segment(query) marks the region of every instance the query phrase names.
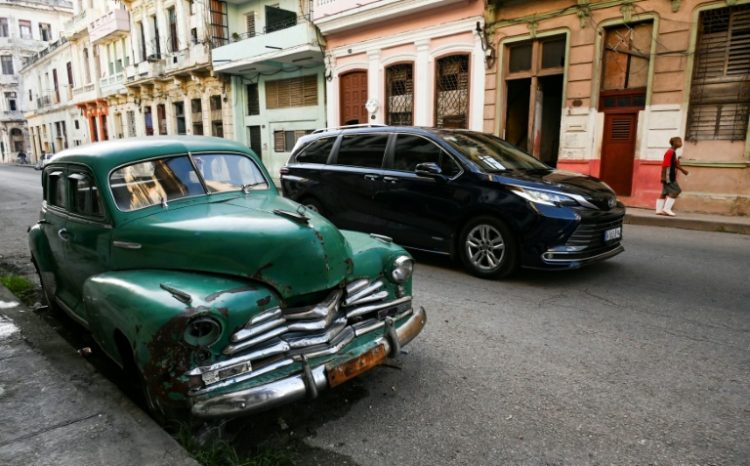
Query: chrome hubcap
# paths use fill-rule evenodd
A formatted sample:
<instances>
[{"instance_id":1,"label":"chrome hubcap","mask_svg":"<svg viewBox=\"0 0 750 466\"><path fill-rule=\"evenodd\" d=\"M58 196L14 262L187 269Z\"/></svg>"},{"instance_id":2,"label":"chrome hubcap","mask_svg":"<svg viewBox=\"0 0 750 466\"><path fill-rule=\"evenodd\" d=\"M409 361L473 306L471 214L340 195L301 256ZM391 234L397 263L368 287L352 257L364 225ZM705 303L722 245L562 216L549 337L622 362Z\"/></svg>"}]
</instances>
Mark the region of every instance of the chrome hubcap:
<instances>
[{"instance_id":1,"label":"chrome hubcap","mask_svg":"<svg viewBox=\"0 0 750 466\"><path fill-rule=\"evenodd\" d=\"M467 256L473 266L482 271L493 271L499 268L504 258L505 250L504 240L499 230L492 226L487 224L481 224L474 227L467 236L465 247Z\"/></svg>"}]
</instances>

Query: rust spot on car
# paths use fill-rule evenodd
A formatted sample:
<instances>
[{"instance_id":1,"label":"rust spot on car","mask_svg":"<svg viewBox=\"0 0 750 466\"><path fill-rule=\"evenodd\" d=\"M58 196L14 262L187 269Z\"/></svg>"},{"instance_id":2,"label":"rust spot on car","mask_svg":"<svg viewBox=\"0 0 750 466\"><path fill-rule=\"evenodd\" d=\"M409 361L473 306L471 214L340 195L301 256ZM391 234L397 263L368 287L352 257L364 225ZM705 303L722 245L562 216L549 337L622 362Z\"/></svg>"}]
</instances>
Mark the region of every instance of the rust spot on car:
<instances>
[{"instance_id":1,"label":"rust spot on car","mask_svg":"<svg viewBox=\"0 0 750 466\"><path fill-rule=\"evenodd\" d=\"M215 300L220 296L224 294L231 294L240 293L248 291L252 291L256 290L256 287L250 285L246 286L230 289L218 291L207 296L203 299L207 302L211 302Z\"/></svg>"},{"instance_id":2,"label":"rust spot on car","mask_svg":"<svg viewBox=\"0 0 750 466\"><path fill-rule=\"evenodd\" d=\"M353 262L351 258L349 257L347 257L344 261L346 267L347 273L347 275L350 275L352 272L353 274Z\"/></svg>"},{"instance_id":3,"label":"rust spot on car","mask_svg":"<svg viewBox=\"0 0 750 466\"><path fill-rule=\"evenodd\" d=\"M314 233L315 235L322 244L324 241L324 237L320 231L316 230L314 230Z\"/></svg>"},{"instance_id":4,"label":"rust spot on car","mask_svg":"<svg viewBox=\"0 0 750 466\"><path fill-rule=\"evenodd\" d=\"M264 306L268 304L271 300L273 298L269 295L270 296L267 296L258 300L257 300L256 304L259 306Z\"/></svg>"},{"instance_id":5,"label":"rust spot on car","mask_svg":"<svg viewBox=\"0 0 750 466\"><path fill-rule=\"evenodd\" d=\"M206 352L211 353L207 347L197 347L189 345L184 338L184 333L189 322L196 316L211 315L210 309L202 306L195 308L189 307L182 313L173 317L158 330L148 345L149 358L143 369L143 376L151 394L165 404L171 404L184 399L189 389L189 385L184 373L200 362L205 362Z\"/></svg>"}]
</instances>

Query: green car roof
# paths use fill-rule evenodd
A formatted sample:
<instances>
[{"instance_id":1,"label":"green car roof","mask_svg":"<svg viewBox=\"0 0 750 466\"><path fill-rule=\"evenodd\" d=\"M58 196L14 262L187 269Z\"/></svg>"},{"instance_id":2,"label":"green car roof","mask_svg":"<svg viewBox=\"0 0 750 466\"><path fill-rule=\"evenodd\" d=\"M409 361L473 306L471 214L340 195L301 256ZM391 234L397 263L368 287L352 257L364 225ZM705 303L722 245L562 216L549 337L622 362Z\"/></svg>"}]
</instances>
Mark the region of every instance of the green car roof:
<instances>
[{"instance_id":1,"label":"green car roof","mask_svg":"<svg viewBox=\"0 0 750 466\"><path fill-rule=\"evenodd\" d=\"M75 162L84 163L99 173L105 173L118 166L143 159L168 155L184 154L188 152L197 153L209 151L228 151L252 154L247 147L239 143L222 138L203 136L148 136L144 137L121 139L90 144L67 149L55 155L53 162L57 163L64 162L68 163Z\"/></svg>"}]
</instances>

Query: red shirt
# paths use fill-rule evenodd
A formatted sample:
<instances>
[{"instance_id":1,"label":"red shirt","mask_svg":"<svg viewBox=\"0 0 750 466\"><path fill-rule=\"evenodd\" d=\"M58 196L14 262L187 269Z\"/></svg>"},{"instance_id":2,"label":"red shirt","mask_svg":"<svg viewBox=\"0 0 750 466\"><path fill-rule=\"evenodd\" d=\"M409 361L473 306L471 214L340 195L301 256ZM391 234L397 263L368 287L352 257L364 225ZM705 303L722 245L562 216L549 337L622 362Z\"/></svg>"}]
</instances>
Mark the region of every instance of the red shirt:
<instances>
[{"instance_id":1,"label":"red shirt","mask_svg":"<svg viewBox=\"0 0 750 466\"><path fill-rule=\"evenodd\" d=\"M663 169L669 166L668 181L671 182L676 182L676 171L677 159L675 149L671 148L666 151L661 167Z\"/></svg>"}]
</instances>

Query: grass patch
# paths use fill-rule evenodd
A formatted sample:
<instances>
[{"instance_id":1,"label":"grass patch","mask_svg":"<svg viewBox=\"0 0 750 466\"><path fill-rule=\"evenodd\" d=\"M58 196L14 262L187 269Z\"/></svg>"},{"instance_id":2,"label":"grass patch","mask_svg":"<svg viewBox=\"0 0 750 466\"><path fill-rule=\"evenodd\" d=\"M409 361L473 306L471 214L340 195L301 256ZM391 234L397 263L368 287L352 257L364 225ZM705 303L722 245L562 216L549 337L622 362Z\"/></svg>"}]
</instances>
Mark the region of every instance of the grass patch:
<instances>
[{"instance_id":1,"label":"grass patch","mask_svg":"<svg viewBox=\"0 0 750 466\"><path fill-rule=\"evenodd\" d=\"M213 436L203 443L195 438L193 431L185 425L180 425L174 436L178 442L182 445L195 460L204 466L283 466L292 465L293 461L285 452L272 449L260 449L251 457L246 457L238 454L236 450L226 440Z\"/></svg>"},{"instance_id":2,"label":"grass patch","mask_svg":"<svg viewBox=\"0 0 750 466\"><path fill-rule=\"evenodd\" d=\"M26 305L28 306L34 303L36 296L36 291L33 283L25 277L14 274L4 274L0 276L0 283L8 289Z\"/></svg>"}]
</instances>

